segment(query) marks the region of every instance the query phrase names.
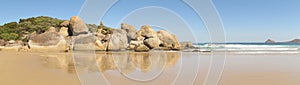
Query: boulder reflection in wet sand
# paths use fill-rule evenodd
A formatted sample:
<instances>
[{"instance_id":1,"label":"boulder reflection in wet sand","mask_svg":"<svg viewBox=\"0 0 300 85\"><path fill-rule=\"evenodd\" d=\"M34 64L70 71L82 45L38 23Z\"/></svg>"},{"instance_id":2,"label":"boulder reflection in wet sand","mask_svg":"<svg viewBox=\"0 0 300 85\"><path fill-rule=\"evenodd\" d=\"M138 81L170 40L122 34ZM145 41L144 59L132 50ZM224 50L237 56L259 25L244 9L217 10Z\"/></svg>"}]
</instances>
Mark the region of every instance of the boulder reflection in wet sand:
<instances>
[{"instance_id":1,"label":"boulder reflection in wet sand","mask_svg":"<svg viewBox=\"0 0 300 85\"><path fill-rule=\"evenodd\" d=\"M142 72L146 73L150 71L151 70L162 70L166 68L164 67L171 67L175 65L178 61L179 57L179 53L175 52L147 52L143 53L131 52L129 53L113 53L114 61L117 65L119 69L123 74L127 74L135 72L136 70L140 70Z\"/></svg>"},{"instance_id":2,"label":"boulder reflection in wet sand","mask_svg":"<svg viewBox=\"0 0 300 85\"><path fill-rule=\"evenodd\" d=\"M74 73L76 72L75 69L73 60L71 56L63 55L41 55L41 59L43 63L42 63L45 67L57 69L63 69L63 70L68 72L69 73Z\"/></svg>"},{"instance_id":3,"label":"boulder reflection in wet sand","mask_svg":"<svg viewBox=\"0 0 300 85\"><path fill-rule=\"evenodd\" d=\"M99 69L97 64L98 62L94 59L96 59L95 55L91 53L88 53L91 51L80 51L82 52L73 53L73 55L76 67L76 71L79 72L99 72Z\"/></svg>"},{"instance_id":4,"label":"boulder reflection in wet sand","mask_svg":"<svg viewBox=\"0 0 300 85\"><path fill-rule=\"evenodd\" d=\"M121 71L122 74L128 74L133 72L137 69L134 68L136 68L133 64L133 62L131 58L129 57L128 53L122 52L124 53L113 53L109 54L111 58L113 58L118 70Z\"/></svg>"},{"instance_id":5,"label":"boulder reflection in wet sand","mask_svg":"<svg viewBox=\"0 0 300 85\"><path fill-rule=\"evenodd\" d=\"M141 54L137 53L133 53L135 54L133 56L129 56L129 60L131 60L133 64L136 68L137 69L141 70L142 72L146 72L151 68L149 68L151 64L149 57L149 53L139 53Z\"/></svg>"},{"instance_id":6,"label":"boulder reflection in wet sand","mask_svg":"<svg viewBox=\"0 0 300 85\"><path fill-rule=\"evenodd\" d=\"M179 59L181 55L181 53L175 52L166 52L167 59L166 68L168 68L172 67L176 65L180 59Z\"/></svg>"},{"instance_id":7,"label":"boulder reflection in wet sand","mask_svg":"<svg viewBox=\"0 0 300 85\"><path fill-rule=\"evenodd\" d=\"M132 52L126 53L128 52L121 52L117 53L97 53L96 55L96 60L94 60L95 58L93 57L86 58L88 57L81 58L76 60L81 62L76 62L76 65L82 69L77 69L77 72L85 71L92 72L97 72L99 71L103 73L109 70L117 70L121 71L122 74L128 74L133 73L137 71L142 71L140 72L146 73L152 70L164 70L165 68L169 68L177 64L178 61L180 57L180 53L176 52L146 52L142 53ZM41 55L41 59L43 63L44 66L48 68L58 69L62 69L70 73L76 73L75 69L72 55L68 54L58 54L56 55ZM94 67L98 67L99 68L94 68ZM97 63L94 62L96 61Z\"/></svg>"},{"instance_id":8,"label":"boulder reflection in wet sand","mask_svg":"<svg viewBox=\"0 0 300 85\"><path fill-rule=\"evenodd\" d=\"M115 66L114 61L112 57L110 56L107 55L109 54L103 53L95 55L98 57L96 57L98 66L100 71L103 72L107 71L108 70L112 70L116 69L116 64Z\"/></svg>"}]
</instances>

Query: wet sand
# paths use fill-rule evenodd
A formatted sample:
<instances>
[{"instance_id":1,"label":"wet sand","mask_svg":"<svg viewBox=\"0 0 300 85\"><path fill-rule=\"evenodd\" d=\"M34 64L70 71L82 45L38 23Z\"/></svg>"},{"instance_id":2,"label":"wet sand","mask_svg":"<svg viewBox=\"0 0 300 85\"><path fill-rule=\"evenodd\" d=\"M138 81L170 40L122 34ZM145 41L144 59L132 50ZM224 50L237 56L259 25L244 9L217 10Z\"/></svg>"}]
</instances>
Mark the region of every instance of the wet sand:
<instances>
[{"instance_id":1,"label":"wet sand","mask_svg":"<svg viewBox=\"0 0 300 85\"><path fill-rule=\"evenodd\" d=\"M40 57L39 54L33 53L12 52L0 52L1 55L0 58L0 85L80 85L80 81L79 83L77 76L75 74L71 74L60 69L55 69L44 67Z\"/></svg>"},{"instance_id":2,"label":"wet sand","mask_svg":"<svg viewBox=\"0 0 300 85\"><path fill-rule=\"evenodd\" d=\"M98 68L92 68L93 63L77 64L85 67L81 69L77 68L78 72L75 71L73 59L71 53L44 53L22 52L12 52L0 51L0 85L81 85L80 80L84 81L80 72L97 73L101 72L102 77L106 78L106 84L117 85L121 84L123 85L142 84L151 85L156 84L160 85L177 84L179 85L186 84L204 85L207 75L212 70L209 70L213 58L219 59L215 57L224 57L219 54L214 57L211 57L210 53L201 53L201 54L190 52L170 52L162 54L156 53L151 54L147 53L97 53L95 58L97 63ZM280 54L254 55L230 54L227 55L225 67L218 83L220 85L300 85L300 54ZM199 70L194 70L198 68L197 63L199 63ZM194 83L191 81L196 77ZM77 74L77 73L79 73L79 78ZM141 81L146 80L148 81Z\"/></svg>"},{"instance_id":3,"label":"wet sand","mask_svg":"<svg viewBox=\"0 0 300 85\"><path fill-rule=\"evenodd\" d=\"M237 55L232 55L228 57L226 67L224 71L223 77L221 78L220 85L300 85L300 61L300 55L298 54L277 54L275 55L246 55L248 56L242 55L243 56Z\"/></svg>"}]
</instances>

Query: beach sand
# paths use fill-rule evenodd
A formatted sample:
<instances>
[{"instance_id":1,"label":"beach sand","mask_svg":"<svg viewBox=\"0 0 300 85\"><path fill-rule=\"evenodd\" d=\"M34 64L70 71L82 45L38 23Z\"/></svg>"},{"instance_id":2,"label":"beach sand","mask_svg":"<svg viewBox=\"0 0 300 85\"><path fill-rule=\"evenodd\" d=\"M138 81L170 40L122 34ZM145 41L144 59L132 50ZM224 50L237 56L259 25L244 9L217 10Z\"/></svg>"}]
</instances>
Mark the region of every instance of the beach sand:
<instances>
[{"instance_id":1,"label":"beach sand","mask_svg":"<svg viewBox=\"0 0 300 85\"><path fill-rule=\"evenodd\" d=\"M154 85L183 84L187 84L204 85L206 79L211 70L210 69L211 61L218 58L222 59L215 62L222 61L223 53L216 53L215 57L212 57L210 53L180 52L167 52L161 55L158 53L123 53L125 52L109 53L101 52L96 54L97 65L101 67L97 69L90 67L85 69L87 72L94 73L100 72L109 84L114 85L131 85L133 84ZM81 70L75 71L74 64L71 53L53 53L23 52L0 51L0 85L81 85L80 80L83 81L81 76L78 77L77 73L83 72ZM238 54L228 53L226 57L226 63L219 80L218 85L300 85L300 54L261 54L257 55L253 54ZM137 79L141 79L145 80L150 79L150 81L140 81ZM199 63L199 70L195 70L198 66ZM155 78L151 80L152 76ZM195 82L193 81L196 76Z\"/></svg>"}]
</instances>

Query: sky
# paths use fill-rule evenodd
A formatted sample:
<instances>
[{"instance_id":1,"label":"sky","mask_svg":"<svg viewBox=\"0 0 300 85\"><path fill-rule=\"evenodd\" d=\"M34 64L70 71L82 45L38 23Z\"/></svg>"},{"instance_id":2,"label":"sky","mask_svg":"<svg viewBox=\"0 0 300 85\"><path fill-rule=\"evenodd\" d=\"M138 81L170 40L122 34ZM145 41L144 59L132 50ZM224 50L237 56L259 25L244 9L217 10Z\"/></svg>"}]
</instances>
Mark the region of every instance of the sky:
<instances>
[{"instance_id":1,"label":"sky","mask_svg":"<svg viewBox=\"0 0 300 85\"><path fill-rule=\"evenodd\" d=\"M223 23L227 43L228 42L263 42L269 38L278 41L288 41L296 38L300 38L300 0L212 0L218 12ZM175 34L183 41L191 41L195 40L198 42L210 42L209 33L202 20L192 8L180 0L121 0L112 6L101 19L93 19L85 18L84 16L88 16L91 18L97 14L97 6L90 10L90 13L85 13L90 15L83 15L83 19L88 23L97 24L102 21L110 27L119 28L120 21L133 25L137 28L144 24L151 24L157 29L165 29ZM27 18L37 16L49 16L67 20L72 16L80 15L81 13L86 11L80 9L87 5L84 0L1 0L0 10L3 10L0 14L0 24L9 23L7 22L17 21L21 18ZM162 23L167 25L157 25ZM103 0L105 4L107 0ZM95 3L91 5L99 5ZM99 2L100 5L103 2ZM164 28L169 27L171 28Z\"/></svg>"}]
</instances>

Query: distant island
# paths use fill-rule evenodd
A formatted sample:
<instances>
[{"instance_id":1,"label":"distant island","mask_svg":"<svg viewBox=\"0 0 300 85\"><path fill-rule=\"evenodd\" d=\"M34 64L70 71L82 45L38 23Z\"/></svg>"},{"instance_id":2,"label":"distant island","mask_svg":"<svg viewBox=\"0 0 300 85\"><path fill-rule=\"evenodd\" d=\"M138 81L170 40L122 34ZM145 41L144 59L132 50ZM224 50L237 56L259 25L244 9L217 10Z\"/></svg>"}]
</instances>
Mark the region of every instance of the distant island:
<instances>
[{"instance_id":1,"label":"distant island","mask_svg":"<svg viewBox=\"0 0 300 85\"><path fill-rule=\"evenodd\" d=\"M55 18L44 16L39 16L26 19L20 19L19 22L13 22L5 24L2 26L0 26L0 46L2 46L0 50L5 50L9 49L19 51L62 51L67 52L74 49L79 50L85 50L108 51L113 51L132 50L136 52L147 52L151 50L178 50L190 48L194 48L191 42L180 43L176 35L172 34L165 30L155 31L148 25L143 26L138 30L133 26L122 22L120 29L108 27L102 22L98 25L92 24L86 24L80 17L76 16L71 17L70 20L63 20Z\"/></svg>"},{"instance_id":2,"label":"distant island","mask_svg":"<svg viewBox=\"0 0 300 85\"><path fill-rule=\"evenodd\" d=\"M290 41L282 42L276 42L275 40L269 39L264 42L266 43L300 43L300 39L295 39Z\"/></svg>"}]
</instances>

